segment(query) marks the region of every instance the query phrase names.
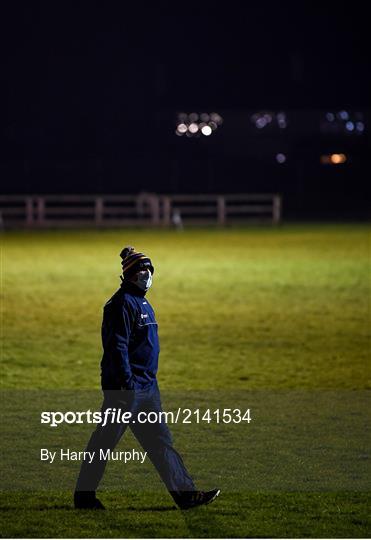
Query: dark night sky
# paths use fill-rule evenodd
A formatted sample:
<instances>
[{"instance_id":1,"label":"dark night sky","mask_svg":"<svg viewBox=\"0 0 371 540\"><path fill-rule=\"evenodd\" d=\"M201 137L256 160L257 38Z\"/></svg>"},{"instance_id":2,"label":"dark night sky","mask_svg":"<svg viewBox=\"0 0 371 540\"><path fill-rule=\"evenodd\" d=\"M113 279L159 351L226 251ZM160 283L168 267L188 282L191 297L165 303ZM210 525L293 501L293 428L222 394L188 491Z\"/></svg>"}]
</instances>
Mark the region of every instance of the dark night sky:
<instances>
[{"instance_id":1,"label":"dark night sky","mask_svg":"<svg viewBox=\"0 0 371 540\"><path fill-rule=\"evenodd\" d=\"M125 98L140 104L143 98L151 105L163 104L177 106L182 102L196 105L213 104L217 107L258 106L262 104L303 107L326 106L335 102L364 105L369 101L369 58L366 8L347 3L324 3L316 6L308 2L261 2L256 4L245 2L244 7L227 11L208 8L190 13L181 9L170 12L152 7L128 11L125 4L102 3L97 8L87 2L83 7L66 7L65 3L47 2L42 7L36 2L29 2L21 9L18 5L9 16L7 27L7 72L12 106L17 108L24 97L26 108L54 108L56 99L73 108L81 99L97 104L110 98L125 102Z\"/></svg>"},{"instance_id":2,"label":"dark night sky","mask_svg":"<svg viewBox=\"0 0 371 540\"><path fill-rule=\"evenodd\" d=\"M183 2L166 9L164 5L151 3L128 9L126 2L85 3L39 2L10 3L3 17L3 75L7 92L7 108L2 127L2 163L6 192L10 185L24 191L42 190L43 184L34 181L45 163L51 163L95 159L110 160L137 152L142 155L166 152L167 112L180 110L271 109L368 108L371 94L370 81L369 34L365 3L359 2L261 2L223 3L223 9L207 2L193 9ZM99 188L99 182L93 178L93 187Z\"/></svg>"}]
</instances>

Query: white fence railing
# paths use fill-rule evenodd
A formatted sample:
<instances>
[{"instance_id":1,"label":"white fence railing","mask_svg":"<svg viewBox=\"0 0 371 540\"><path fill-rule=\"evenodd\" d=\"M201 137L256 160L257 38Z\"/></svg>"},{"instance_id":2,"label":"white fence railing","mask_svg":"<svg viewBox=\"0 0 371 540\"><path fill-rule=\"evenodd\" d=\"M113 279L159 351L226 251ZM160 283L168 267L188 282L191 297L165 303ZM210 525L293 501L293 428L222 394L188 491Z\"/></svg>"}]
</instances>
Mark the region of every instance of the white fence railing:
<instances>
[{"instance_id":1,"label":"white fence railing","mask_svg":"<svg viewBox=\"0 0 371 540\"><path fill-rule=\"evenodd\" d=\"M137 195L0 195L0 216L2 226L6 228L59 228L89 226L98 227L147 226L182 226L187 223L198 224L217 224L221 226L235 222L254 222L278 224L281 220L282 207L281 196L277 194L228 194L196 195L160 195L149 193L142 193Z\"/></svg>"}]
</instances>

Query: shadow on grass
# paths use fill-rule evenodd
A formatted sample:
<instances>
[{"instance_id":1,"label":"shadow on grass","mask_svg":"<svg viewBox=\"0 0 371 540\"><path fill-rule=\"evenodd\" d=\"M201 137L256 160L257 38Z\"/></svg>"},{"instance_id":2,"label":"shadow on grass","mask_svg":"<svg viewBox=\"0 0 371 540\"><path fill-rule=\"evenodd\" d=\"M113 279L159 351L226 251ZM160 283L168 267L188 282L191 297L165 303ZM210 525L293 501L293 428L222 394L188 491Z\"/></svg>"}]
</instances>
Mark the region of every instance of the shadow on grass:
<instances>
[{"instance_id":1,"label":"shadow on grass","mask_svg":"<svg viewBox=\"0 0 371 540\"><path fill-rule=\"evenodd\" d=\"M184 519L184 522L189 532L189 536L199 538L205 537L214 538L228 538L230 535L229 527L223 523L223 517L220 513L220 506L214 503L212 507L208 505L184 511L181 512Z\"/></svg>"},{"instance_id":2,"label":"shadow on grass","mask_svg":"<svg viewBox=\"0 0 371 540\"><path fill-rule=\"evenodd\" d=\"M41 511L58 510L72 510L78 512L91 513L105 513L105 510L101 511L97 511L96 509L76 509L71 505L48 505L45 504L41 505L28 505L24 507L24 510L37 510ZM124 511L141 512L163 512L174 511L178 510L174 505L172 506L149 506L145 507L139 506L138 507L130 506L126 507ZM17 505L12 506L1 506L0 511L11 511L18 510L21 508ZM107 510L110 511L109 507Z\"/></svg>"},{"instance_id":3,"label":"shadow on grass","mask_svg":"<svg viewBox=\"0 0 371 540\"><path fill-rule=\"evenodd\" d=\"M151 511L157 512L174 511L178 509L173 505L174 506L165 506L167 507L161 506L152 506L142 507L144 506L137 507L129 506L124 509L128 511L143 512L153 512Z\"/></svg>"},{"instance_id":4,"label":"shadow on grass","mask_svg":"<svg viewBox=\"0 0 371 540\"><path fill-rule=\"evenodd\" d=\"M42 504L44 505L27 505L23 507L23 508L18 505L10 506L2 506L0 507L0 511L7 511L30 510L48 511L53 510L74 510L73 506L67 505L48 505Z\"/></svg>"}]
</instances>

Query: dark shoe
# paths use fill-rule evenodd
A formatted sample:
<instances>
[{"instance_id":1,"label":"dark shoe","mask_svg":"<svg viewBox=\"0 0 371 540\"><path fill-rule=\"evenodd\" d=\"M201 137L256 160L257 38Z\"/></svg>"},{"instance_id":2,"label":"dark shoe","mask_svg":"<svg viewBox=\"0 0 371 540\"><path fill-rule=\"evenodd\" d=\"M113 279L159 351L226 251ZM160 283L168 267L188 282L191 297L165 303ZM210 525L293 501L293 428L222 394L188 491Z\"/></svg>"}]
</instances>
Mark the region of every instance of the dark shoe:
<instances>
[{"instance_id":1,"label":"dark shoe","mask_svg":"<svg viewBox=\"0 0 371 540\"><path fill-rule=\"evenodd\" d=\"M217 498L220 493L220 489L215 489L207 492L202 491L186 492L179 497L178 497L176 501L180 509L185 510L193 508L201 505L205 505L211 503Z\"/></svg>"},{"instance_id":2,"label":"dark shoe","mask_svg":"<svg viewBox=\"0 0 371 540\"><path fill-rule=\"evenodd\" d=\"M104 506L99 499L96 498L95 492L81 491L76 491L74 494L74 503L75 509L88 509L105 510Z\"/></svg>"}]
</instances>

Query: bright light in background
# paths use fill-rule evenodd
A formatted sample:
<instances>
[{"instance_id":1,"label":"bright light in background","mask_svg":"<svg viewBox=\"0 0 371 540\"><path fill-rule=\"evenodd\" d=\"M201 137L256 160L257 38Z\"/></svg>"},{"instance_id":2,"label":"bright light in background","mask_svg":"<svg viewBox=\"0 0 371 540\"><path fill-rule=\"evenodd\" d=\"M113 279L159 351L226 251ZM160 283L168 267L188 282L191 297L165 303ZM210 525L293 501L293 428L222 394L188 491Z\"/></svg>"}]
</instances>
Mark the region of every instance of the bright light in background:
<instances>
[{"instance_id":1,"label":"bright light in background","mask_svg":"<svg viewBox=\"0 0 371 540\"><path fill-rule=\"evenodd\" d=\"M272 122L272 115L268 113L265 113L264 116L264 118L267 124Z\"/></svg>"},{"instance_id":2,"label":"bright light in background","mask_svg":"<svg viewBox=\"0 0 371 540\"><path fill-rule=\"evenodd\" d=\"M215 112L208 113L204 112L200 113L195 112L187 113L182 112L177 114L177 118L176 135L181 136L185 134L187 138L194 137L199 137L201 133L206 136L210 136L214 132L222 125L223 119L221 115Z\"/></svg>"},{"instance_id":3,"label":"bright light in background","mask_svg":"<svg viewBox=\"0 0 371 540\"><path fill-rule=\"evenodd\" d=\"M276 154L276 161L280 164L282 164L286 162L286 158L287 159L285 154L283 153L280 153Z\"/></svg>"},{"instance_id":4,"label":"bright light in background","mask_svg":"<svg viewBox=\"0 0 371 540\"><path fill-rule=\"evenodd\" d=\"M202 134L206 136L207 136L211 135L212 131L211 127L208 125L206 125L201 128L201 130Z\"/></svg>"},{"instance_id":5,"label":"bright light in background","mask_svg":"<svg viewBox=\"0 0 371 540\"><path fill-rule=\"evenodd\" d=\"M351 111L341 110L335 113L331 112L327 112L322 119L320 125L320 131L324 133L337 135L345 132L349 136L358 136L363 133L365 127L363 113L359 111Z\"/></svg>"},{"instance_id":6,"label":"bright light in background","mask_svg":"<svg viewBox=\"0 0 371 540\"><path fill-rule=\"evenodd\" d=\"M182 134L186 133L188 128L186 124L182 123L178 124L177 128L177 132L180 134Z\"/></svg>"},{"instance_id":7,"label":"bright light in background","mask_svg":"<svg viewBox=\"0 0 371 540\"><path fill-rule=\"evenodd\" d=\"M257 129L261 130L267 126L274 127L278 126L281 129L285 129L287 126L287 117L285 112L281 111L276 113L271 111L261 111L253 114L250 119Z\"/></svg>"},{"instance_id":8,"label":"bright light in background","mask_svg":"<svg viewBox=\"0 0 371 540\"><path fill-rule=\"evenodd\" d=\"M280 112L276 115L278 126L282 129L286 128L287 126L286 114L284 112Z\"/></svg>"},{"instance_id":9,"label":"bright light in background","mask_svg":"<svg viewBox=\"0 0 371 540\"><path fill-rule=\"evenodd\" d=\"M346 158L345 154L341 153L342 154L333 154L330 156L330 160L332 164L340 164L345 162L347 158Z\"/></svg>"},{"instance_id":10,"label":"bright light in background","mask_svg":"<svg viewBox=\"0 0 371 540\"><path fill-rule=\"evenodd\" d=\"M263 128L267 125L267 121L266 121L265 117L260 117L256 120L255 124L258 129L262 129Z\"/></svg>"},{"instance_id":11,"label":"bright light in background","mask_svg":"<svg viewBox=\"0 0 371 540\"><path fill-rule=\"evenodd\" d=\"M343 153L334 153L332 154L322 155L320 159L320 163L327 165L337 165L345 163L347 160L347 156Z\"/></svg>"},{"instance_id":12,"label":"bright light in background","mask_svg":"<svg viewBox=\"0 0 371 540\"><path fill-rule=\"evenodd\" d=\"M338 117L342 120L344 120L344 121L349 119L349 113L347 111L343 110L338 113Z\"/></svg>"},{"instance_id":13,"label":"bright light in background","mask_svg":"<svg viewBox=\"0 0 371 540\"><path fill-rule=\"evenodd\" d=\"M210 115L210 119L218 125L221 125L223 123L223 119L218 113L212 112Z\"/></svg>"}]
</instances>

